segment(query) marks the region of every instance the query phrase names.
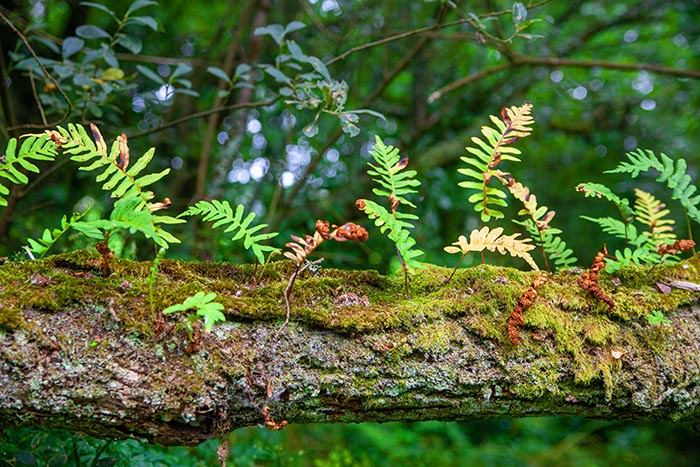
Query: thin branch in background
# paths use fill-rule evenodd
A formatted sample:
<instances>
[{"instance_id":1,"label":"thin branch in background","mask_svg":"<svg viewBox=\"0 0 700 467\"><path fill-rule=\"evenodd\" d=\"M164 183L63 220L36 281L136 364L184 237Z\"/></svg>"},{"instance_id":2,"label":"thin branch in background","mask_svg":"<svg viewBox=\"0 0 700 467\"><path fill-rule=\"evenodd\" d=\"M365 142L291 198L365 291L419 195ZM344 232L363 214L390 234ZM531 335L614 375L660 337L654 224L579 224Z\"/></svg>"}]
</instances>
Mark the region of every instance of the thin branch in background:
<instances>
[{"instance_id":1,"label":"thin branch in background","mask_svg":"<svg viewBox=\"0 0 700 467\"><path fill-rule=\"evenodd\" d=\"M474 73L466 77L457 80L437 90L430 94L427 100L428 103L432 103L448 93L468 85L485 77L498 72L514 67L514 63L508 62L503 64Z\"/></svg>"},{"instance_id":2,"label":"thin branch in background","mask_svg":"<svg viewBox=\"0 0 700 467\"><path fill-rule=\"evenodd\" d=\"M195 185L195 189L193 201L204 199L205 193L206 178L209 167L209 162L213 144L220 120L220 113L212 113L208 118L205 134L202 142L202 146ZM243 27L238 29L232 28L235 32L235 36L230 42L224 60L222 68L226 74L230 76L234 68L235 58L241 42ZM220 93L227 88L228 84L224 80L219 80L216 96L213 103L212 108L217 108L226 103L228 97L222 97ZM249 1L244 10L243 14L237 20L239 25L243 22L243 18L249 18L252 13L252 7L255 2ZM235 3L233 0L229 5L229 10L227 16L230 17L231 9ZM222 33L217 32L217 36Z\"/></svg>"},{"instance_id":3,"label":"thin branch in background","mask_svg":"<svg viewBox=\"0 0 700 467\"><path fill-rule=\"evenodd\" d=\"M66 112L62 118L49 124L45 123L43 125L29 124L20 125L8 128L8 131L14 131L20 129L29 129L33 128L38 129L42 129L51 126L51 127L59 125L67 119L72 109L72 102L60 85L44 66L25 36L1 10L0 13L0 17L13 31L22 41L27 48L29 52L45 75L54 85L66 102L67 106Z\"/></svg>"},{"instance_id":4,"label":"thin branch in background","mask_svg":"<svg viewBox=\"0 0 700 467\"><path fill-rule=\"evenodd\" d=\"M264 107L272 105L279 100L279 96L275 98L265 101L236 104L228 105L191 114L163 124L157 127L146 130L129 136L130 139L141 137L158 132L171 127L176 126L182 123L211 115L217 113L234 110L255 108Z\"/></svg>"},{"instance_id":5,"label":"thin branch in background","mask_svg":"<svg viewBox=\"0 0 700 467\"><path fill-rule=\"evenodd\" d=\"M658 74L695 79L700 79L700 70L687 70L646 63L620 63L597 60L577 60L552 57L533 57L517 54L509 54L512 61L473 74L450 83L430 94L427 102L432 103L446 94L468 85L491 74L512 68L528 65L554 67L600 68L627 71L647 71Z\"/></svg>"},{"instance_id":6,"label":"thin branch in background","mask_svg":"<svg viewBox=\"0 0 700 467\"><path fill-rule=\"evenodd\" d=\"M34 78L33 73L31 68L29 68L29 72L30 82L33 94L35 99L37 103L37 106L41 116L42 122L44 126L48 126L43 106L37 92Z\"/></svg>"}]
</instances>

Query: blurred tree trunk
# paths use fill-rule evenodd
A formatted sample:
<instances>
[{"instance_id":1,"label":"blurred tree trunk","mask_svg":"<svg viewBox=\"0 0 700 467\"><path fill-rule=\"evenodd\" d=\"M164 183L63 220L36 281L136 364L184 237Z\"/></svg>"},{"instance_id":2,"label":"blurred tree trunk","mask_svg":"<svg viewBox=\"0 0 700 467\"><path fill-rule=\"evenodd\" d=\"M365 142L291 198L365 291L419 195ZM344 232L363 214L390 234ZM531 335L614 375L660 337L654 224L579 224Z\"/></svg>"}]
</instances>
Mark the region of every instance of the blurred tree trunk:
<instances>
[{"instance_id":1,"label":"blurred tree trunk","mask_svg":"<svg viewBox=\"0 0 700 467\"><path fill-rule=\"evenodd\" d=\"M76 255L0 266L0 326L0 371L0 428L23 426L66 428L100 437L135 437L166 444L193 444L243 426L261 424L280 429L285 423L442 420L549 415L576 415L603 419L700 421L700 293L686 289L700 282L700 256L674 267L659 266L638 276L628 272L620 275L621 284L603 283L617 303L614 314L575 288L576 273L553 275L525 315L525 327L519 329L522 345L513 347L506 334L506 320L513 306L535 276L512 269L482 266L460 270L449 286L442 285L450 270L432 267L413 276L411 300L401 298L401 283L372 272L322 270L317 277L296 281L292 323L280 331L284 310L281 294L292 265L286 262L272 263L263 274L246 266L162 261L153 294L156 311L200 290L213 291L226 307L227 321L202 336L194 353L182 320L151 313L146 280L150 264L114 261L110 277L101 278L97 258L81 259ZM653 326L634 312L663 310L670 323ZM671 290L658 291L656 282L671 283Z\"/></svg>"}]
</instances>

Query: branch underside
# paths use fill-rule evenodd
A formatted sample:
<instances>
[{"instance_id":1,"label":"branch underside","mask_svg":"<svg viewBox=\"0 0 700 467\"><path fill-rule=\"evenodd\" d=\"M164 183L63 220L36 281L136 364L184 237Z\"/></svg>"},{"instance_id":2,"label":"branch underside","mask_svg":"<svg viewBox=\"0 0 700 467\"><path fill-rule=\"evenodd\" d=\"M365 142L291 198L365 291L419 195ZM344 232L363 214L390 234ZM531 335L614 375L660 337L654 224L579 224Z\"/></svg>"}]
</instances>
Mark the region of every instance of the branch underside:
<instances>
[{"instance_id":1,"label":"branch underside","mask_svg":"<svg viewBox=\"0 0 700 467\"><path fill-rule=\"evenodd\" d=\"M189 338L181 320L171 317L165 332L157 335L150 331L148 298L139 287L146 280L148 264L120 262L110 278L93 277L85 264L52 259L30 263L10 263L0 267L0 311L8 314L21 299L21 317L0 336L0 418L3 428L15 426L62 427L100 437L135 437L170 445L194 444L240 427L265 423L264 408L269 405L269 418L290 423L441 420L548 415L578 415L600 419L665 420L700 423L700 310L697 292L676 290L666 295L629 273L613 294L620 310L612 314L574 287L576 274L557 275L541 288L520 332L524 343L514 348L505 331L506 318L533 275L510 269L485 266L460 270L448 287L440 287L451 271L439 267L414 274L410 301L401 297L402 279L388 279L373 273L328 270L296 282L291 323L276 335L285 313L281 293L292 265L281 262L253 286L245 272L234 266L164 261L157 279L156 309L200 288L215 292L226 307L227 321L203 337L199 353L184 353ZM658 267L645 273L700 283L700 260L697 256L679 267ZM661 308L672 324L653 326L638 314ZM90 291L62 299L73 282L88 283ZM50 278L49 284L36 284L36 274ZM47 302L46 293L59 303Z\"/></svg>"}]
</instances>

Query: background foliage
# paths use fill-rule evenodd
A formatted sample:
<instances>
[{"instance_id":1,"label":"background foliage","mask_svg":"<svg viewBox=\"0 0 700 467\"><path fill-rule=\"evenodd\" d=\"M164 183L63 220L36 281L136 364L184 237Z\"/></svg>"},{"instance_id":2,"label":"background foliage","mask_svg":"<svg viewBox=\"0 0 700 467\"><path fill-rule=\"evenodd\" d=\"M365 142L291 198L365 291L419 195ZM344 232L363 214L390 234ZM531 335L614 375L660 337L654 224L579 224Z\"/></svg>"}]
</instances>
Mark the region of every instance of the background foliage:
<instances>
[{"instance_id":1,"label":"background foliage","mask_svg":"<svg viewBox=\"0 0 700 467\"><path fill-rule=\"evenodd\" d=\"M150 170L172 172L151 188L172 200L174 216L199 200L219 199L243 205L281 235L270 242L281 247L291 234L311 232L317 218L368 224L354 200L371 195L372 181L365 171L375 133L409 157L421 183L414 212L421 218L413 234L426 262L454 265L442 248L481 223L457 184L465 179L457 172L469 141L501 106L533 102L533 135L517 143L523 154L516 176L556 213L555 223L578 258L590 258L607 239L578 216L615 216L614 207L586 199L573 188L580 182L598 180L632 200L636 186L666 202L681 226L681 210L650 176L632 183L622 175L602 175L639 147L689 161L689 173L697 181L700 95L700 31L697 0L654 2L641 0L566 2L442 1L238 0L201 3L175 0L159 5L154 2L37 0L2 2L0 71L5 84L0 91L0 137L1 141L59 123L96 123L109 143L124 131L135 155L157 148ZM593 446L579 451L581 465L593 465L611 458L621 465L666 463L688 433L670 426L606 425L576 419L487 422L476 424L432 424L342 427L293 427L279 435L249 431L233 434L235 457L254 459L233 465L364 465L422 459L416 445L435 456L481 449L473 459L487 462L509 451L535 465L575 463L567 447ZM94 205L84 220L101 217L112 208L108 196L95 199L91 175L82 173L66 158L41 165L43 173L25 186L13 187L8 206L0 212L0 255L24 257L21 246L47 228L59 227L61 217ZM171 227L182 242L170 248L168 256L235 261L254 260L230 236L203 223L191 222L185 228ZM391 270L394 253L375 229L362 247L323 251L328 266ZM127 238L123 255L148 259L153 251ZM144 450L144 456L173 455L130 443L115 443L110 450ZM78 235L65 235L59 248L91 247L92 243ZM322 432L333 449L317 450L311 440ZM514 205L500 225L513 232ZM677 466L693 460L679 451ZM5 434L5 443L27 436ZM481 261L479 255L469 255L465 263ZM312 452L317 461L302 462ZM196 460L199 450L186 451ZM611 252L625 245L609 244Z\"/></svg>"}]
</instances>

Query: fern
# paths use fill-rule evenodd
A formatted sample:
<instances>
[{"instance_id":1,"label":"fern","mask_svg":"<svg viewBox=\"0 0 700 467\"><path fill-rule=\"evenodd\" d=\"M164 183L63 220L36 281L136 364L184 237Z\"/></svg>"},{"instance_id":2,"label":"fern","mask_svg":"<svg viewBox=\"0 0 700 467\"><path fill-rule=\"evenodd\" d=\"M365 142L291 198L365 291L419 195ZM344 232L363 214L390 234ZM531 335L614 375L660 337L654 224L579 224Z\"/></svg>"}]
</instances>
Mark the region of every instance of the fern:
<instances>
[{"instance_id":1,"label":"fern","mask_svg":"<svg viewBox=\"0 0 700 467\"><path fill-rule=\"evenodd\" d=\"M31 161L53 161L58 153L56 143L47 135L29 135L17 151L17 138L10 138L4 154L0 156L0 182L5 179L14 184L23 185L28 183L28 176L20 170L22 169L34 173L39 173L40 169ZM0 183L0 206L7 206L7 196L10 192L8 187Z\"/></svg>"},{"instance_id":2,"label":"fern","mask_svg":"<svg viewBox=\"0 0 700 467\"><path fill-rule=\"evenodd\" d=\"M213 202L199 201L177 217L186 216L202 215L204 221L215 221L211 228L215 228L226 225L224 232L235 232L232 241L243 239L245 250L251 250L260 264L265 264L265 253L280 252L279 248L261 244L263 242L278 235L278 232L258 233L267 227L267 224L251 225L256 215L253 211L244 216L244 206L240 204L236 206L235 214L228 201L213 200Z\"/></svg>"},{"instance_id":3,"label":"fern","mask_svg":"<svg viewBox=\"0 0 700 467\"><path fill-rule=\"evenodd\" d=\"M635 211L637 216L637 220L648 228L647 232L652 243L656 246L667 243L672 243L676 240L676 236L673 232L673 228L674 220L666 218L670 213L669 209L665 209L665 205L649 193L639 189L635 189L635 194L636 198L635 205Z\"/></svg>"},{"instance_id":4,"label":"fern","mask_svg":"<svg viewBox=\"0 0 700 467\"><path fill-rule=\"evenodd\" d=\"M492 218L503 218L504 214L498 208L507 206L506 197L506 192L501 188L489 186L489 182L495 174L496 167L503 160L519 162L517 155L521 153L519 149L508 146L521 138L529 135L532 131L529 125L535 122L529 114L533 104L527 103L519 107L503 108L501 112L501 118L491 115L490 119L496 127L482 126L481 131L484 138L472 137L471 141L476 145L465 149L473 155L460 158L469 166L457 171L471 179L458 184L473 193L468 197L468 202L474 205L475 211L480 213L482 222L487 222Z\"/></svg>"},{"instance_id":5,"label":"fern","mask_svg":"<svg viewBox=\"0 0 700 467\"><path fill-rule=\"evenodd\" d=\"M622 198L615 194L611 189L604 185L597 183L587 182L577 185L576 190L582 193L587 197L592 197L603 198L613 203L619 211L624 223L629 224L635 219L635 211L630 207L628 199Z\"/></svg>"},{"instance_id":6,"label":"fern","mask_svg":"<svg viewBox=\"0 0 700 467\"><path fill-rule=\"evenodd\" d=\"M542 249L543 257L546 268L550 272L548 253L555 261L555 265L558 269L572 267L578 260L572 256L573 250L566 248L566 244L558 236L562 230L551 228L549 224L555 215L555 211L551 211L545 206L538 205L537 198L529 189L521 183L516 181L509 175L496 170L495 175L507 186L512 195L522 203L524 207L517 214L529 216L525 221L514 220L514 222L525 227L529 234L535 239L537 246Z\"/></svg>"},{"instance_id":7,"label":"fern","mask_svg":"<svg viewBox=\"0 0 700 467\"><path fill-rule=\"evenodd\" d=\"M614 257L607 257L605 270L609 273L614 273L624 266L628 266L632 264L653 264L659 262L659 255L654 253L647 248L642 247L638 247L633 250L627 247L622 251L616 249Z\"/></svg>"},{"instance_id":8,"label":"fern","mask_svg":"<svg viewBox=\"0 0 700 467\"><path fill-rule=\"evenodd\" d=\"M679 159L675 162L665 154L661 153L660 158L655 155L653 151L639 149L635 152L627 152L628 162L622 162L614 169L604 173L626 173L635 179L640 173L654 169L660 172L655 181L666 183L667 187L672 189L672 198L679 200L690 218L700 223L700 194L695 195L697 189L687 171L687 164L684 158Z\"/></svg>"},{"instance_id":9,"label":"fern","mask_svg":"<svg viewBox=\"0 0 700 467\"><path fill-rule=\"evenodd\" d=\"M370 200L360 199L356 200L356 206L367 214L369 218L374 220L376 226L380 227L380 231L395 243L398 256L404 273L406 294L408 295L408 272L418 263L413 261L424 252L415 248L416 242L411 236L410 231L414 226L407 220L419 220L416 215L399 212L398 208L403 204L412 207L416 206L406 199L405 195L417 192L414 188L420 185L419 181L414 178L418 172L411 170L404 171L408 163L408 158L400 159L397 148L385 145L379 136L375 136L376 143L370 153L377 164L367 163L371 168L367 173L379 178L373 178L382 187L373 189L374 194L388 197L390 208L389 210Z\"/></svg>"},{"instance_id":10,"label":"fern","mask_svg":"<svg viewBox=\"0 0 700 467\"><path fill-rule=\"evenodd\" d=\"M73 213L69 220L65 214L60 221L60 228L48 229L49 228L44 229L42 236L35 240L31 238L27 239L29 245L25 246L25 250L32 256L44 257L49 249L72 227L81 230L80 225L78 222L88 212L89 208L82 212ZM89 231L93 231L91 228Z\"/></svg>"},{"instance_id":11,"label":"fern","mask_svg":"<svg viewBox=\"0 0 700 467\"><path fill-rule=\"evenodd\" d=\"M214 301L216 294L212 293L206 294L201 291L192 296L186 298L184 302L169 307L162 311L165 315L180 311L186 311L192 309L196 309L196 316L202 317L204 322L205 331L209 333L217 322L225 322L225 316L222 312L224 306L220 303Z\"/></svg>"},{"instance_id":12,"label":"fern","mask_svg":"<svg viewBox=\"0 0 700 467\"><path fill-rule=\"evenodd\" d=\"M481 229L474 229L470 234L469 240L464 236L459 236L458 241L443 249L449 254L462 253L462 259L460 259L460 263L469 251L481 252L486 249L493 252L497 251L501 254L509 253L512 256L516 256L525 260L534 270L539 271L539 268L531 256L528 252L535 248L530 238L518 239L519 233L511 235L502 235L504 228L498 227L491 230L486 226Z\"/></svg>"},{"instance_id":13,"label":"fern","mask_svg":"<svg viewBox=\"0 0 700 467\"><path fill-rule=\"evenodd\" d=\"M83 126L70 124L67 129L60 127L47 133L51 139L60 145L64 153L69 154L71 159L82 164L79 169L85 171L101 171L96 177L97 182L103 182L102 189L111 192L111 197L132 200L127 204L133 213L123 211L119 213L119 220L132 223L131 230L139 230L161 247L166 248L172 243L179 243L178 239L164 229L160 224L173 224L184 223L184 220L169 216L155 214L155 212L170 206L169 198L165 198L163 202L152 202L155 195L144 188L160 180L169 173L170 168L154 174L141 174L153 157L155 149L151 148L129 168L130 156L126 135L122 134L112 145L108 154L106 143L98 129L94 124L89 125L95 142L90 137ZM133 222L129 221L128 217L134 217Z\"/></svg>"},{"instance_id":14,"label":"fern","mask_svg":"<svg viewBox=\"0 0 700 467\"><path fill-rule=\"evenodd\" d=\"M605 217L595 218L587 216L580 216L581 219L596 223L600 226L603 232L611 235L619 239L625 240L626 243L632 243L637 239L638 235L637 230L634 224L627 224L620 220L612 217Z\"/></svg>"}]
</instances>

